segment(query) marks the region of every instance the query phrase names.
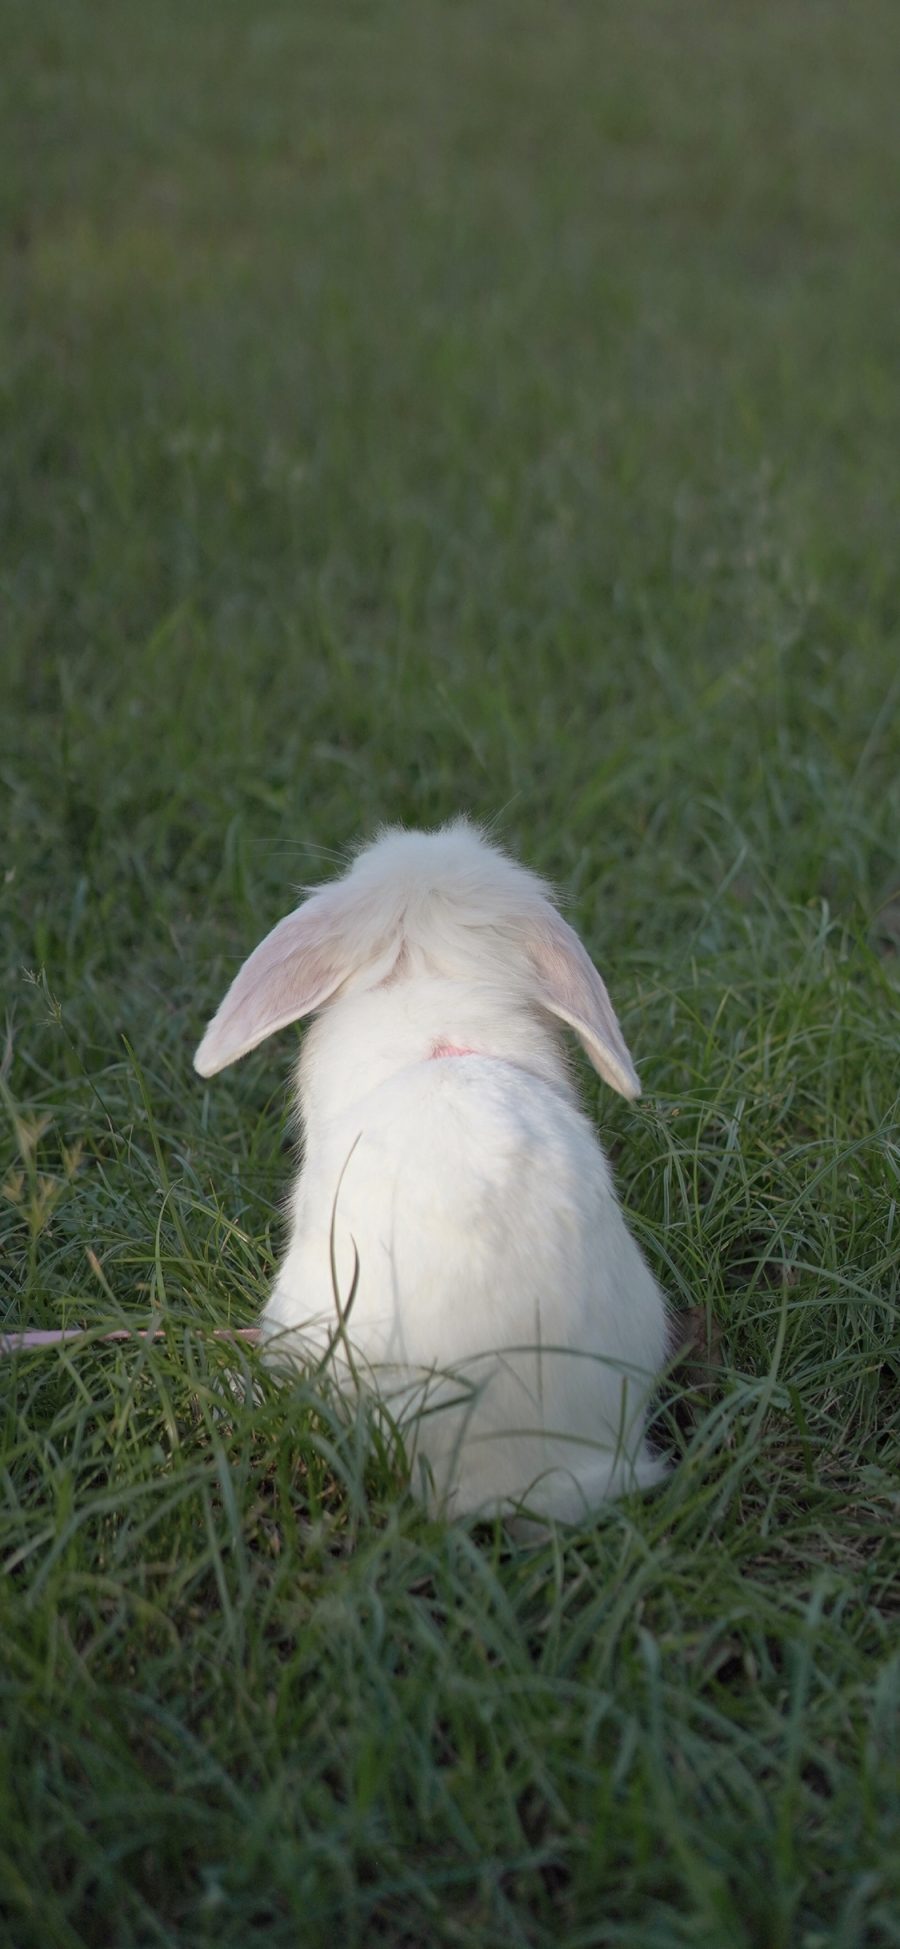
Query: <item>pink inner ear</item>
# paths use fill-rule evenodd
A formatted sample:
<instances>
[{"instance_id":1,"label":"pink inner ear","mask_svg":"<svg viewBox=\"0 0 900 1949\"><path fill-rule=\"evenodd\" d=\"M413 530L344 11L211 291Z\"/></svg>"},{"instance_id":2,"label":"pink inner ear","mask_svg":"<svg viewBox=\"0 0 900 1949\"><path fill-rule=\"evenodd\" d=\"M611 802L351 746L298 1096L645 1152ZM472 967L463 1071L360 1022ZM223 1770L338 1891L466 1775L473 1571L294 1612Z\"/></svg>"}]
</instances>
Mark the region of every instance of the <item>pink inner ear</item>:
<instances>
[{"instance_id":1,"label":"pink inner ear","mask_svg":"<svg viewBox=\"0 0 900 1949\"><path fill-rule=\"evenodd\" d=\"M347 944L342 939L340 906L328 893L312 896L300 909L282 919L247 959L227 992L194 1057L195 1069L207 1077L244 1055L282 1027L305 1016L328 999L351 971L347 958Z\"/></svg>"},{"instance_id":2,"label":"pink inner ear","mask_svg":"<svg viewBox=\"0 0 900 1949\"><path fill-rule=\"evenodd\" d=\"M630 1099L640 1095L640 1083L605 985L574 930L549 906L545 923L533 936L530 945L539 980L539 999L546 1008L574 1030L594 1067L614 1089Z\"/></svg>"}]
</instances>

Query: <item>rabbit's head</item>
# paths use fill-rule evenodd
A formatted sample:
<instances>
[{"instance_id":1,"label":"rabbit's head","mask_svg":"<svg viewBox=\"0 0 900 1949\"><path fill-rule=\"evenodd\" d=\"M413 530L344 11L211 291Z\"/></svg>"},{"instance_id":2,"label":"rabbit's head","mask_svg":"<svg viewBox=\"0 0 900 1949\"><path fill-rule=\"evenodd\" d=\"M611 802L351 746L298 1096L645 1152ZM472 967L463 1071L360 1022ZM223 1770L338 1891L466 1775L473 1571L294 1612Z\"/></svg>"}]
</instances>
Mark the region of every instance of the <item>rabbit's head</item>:
<instances>
[{"instance_id":1,"label":"rabbit's head","mask_svg":"<svg viewBox=\"0 0 900 1949\"><path fill-rule=\"evenodd\" d=\"M596 1071L624 1097L638 1097L641 1087L604 984L576 934L561 916L545 883L503 853L464 818L432 833L389 828L360 853L342 879L314 891L260 943L236 976L195 1055L195 1068L208 1077L247 1053L277 1029L336 1002L342 994L432 976L463 983L489 982L495 990L567 1025L576 1033Z\"/></svg>"}]
</instances>

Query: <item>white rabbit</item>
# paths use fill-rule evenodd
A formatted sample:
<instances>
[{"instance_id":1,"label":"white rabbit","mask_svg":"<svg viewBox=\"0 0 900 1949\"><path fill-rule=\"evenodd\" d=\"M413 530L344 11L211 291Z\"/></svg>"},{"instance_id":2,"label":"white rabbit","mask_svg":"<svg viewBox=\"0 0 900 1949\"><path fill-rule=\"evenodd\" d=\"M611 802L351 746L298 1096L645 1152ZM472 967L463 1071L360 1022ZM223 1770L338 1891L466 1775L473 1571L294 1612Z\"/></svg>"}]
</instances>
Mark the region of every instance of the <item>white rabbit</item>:
<instances>
[{"instance_id":1,"label":"white rabbit","mask_svg":"<svg viewBox=\"0 0 900 1949\"><path fill-rule=\"evenodd\" d=\"M404 1428L422 1494L447 1514L507 1512L523 1504L536 1515L578 1521L611 1495L659 1480L664 1467L645 1444L643 1425L647 1396L668 1349L664 1300L624 1222L597 1136L578 1104L561 1041L561 1023L575 1031L595 1068L622 1096L637 1097L640 1085L603 982L542 882L461 819L434 833L389 829L358 855L343 879L317 890L272 930L237 975L193 1059L200 1075L211 1076L290 1022L320 1010L303 1043L296 1077L305 1154L292 1201L290 1243L261 1322L270 1357L315 1361L328 1353L344 1387L376 1387Z\"/></svg>"}]
</instances>

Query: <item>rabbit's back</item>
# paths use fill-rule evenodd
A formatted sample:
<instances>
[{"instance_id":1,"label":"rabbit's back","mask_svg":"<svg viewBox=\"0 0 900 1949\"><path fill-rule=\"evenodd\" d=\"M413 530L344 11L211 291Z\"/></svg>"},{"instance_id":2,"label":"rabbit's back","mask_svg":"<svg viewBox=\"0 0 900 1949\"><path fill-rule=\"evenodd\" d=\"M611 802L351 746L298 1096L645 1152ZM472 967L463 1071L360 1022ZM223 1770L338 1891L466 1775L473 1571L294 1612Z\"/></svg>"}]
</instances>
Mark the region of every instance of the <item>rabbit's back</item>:
<instances>
[{"instance_id":1,"label":"rabbit's back","mask_svg":"<svg viewBox=\"0 0 900 1949\"><path fill-rule=\"evenodd\" d=\"M295 1247L302 1255L305 1296L312 1309L335 1315L330 1246L333 1223L340 1291L345 1298L353 1276L354 1246L360 1260L353 1333L365 1333L371 1358L441 1359L452 1356L462 1341L497 1340L497 1328L521 1337L523 1277L528 1290L546 1285L545 1305L549 1316L560 1271L567 1270L570 1299L581 1286L591 1239L606 1205L615 1208L605 1159L586 1121L576 1107L549 1084L493 1059L471 1055L421 1063L388 1080L321 1130L294 1194ZM293 1276L293 1248L282 1275Z\"/></svg>"},{"instance_id":2,"label":"rabbit's back","mask_svg":"<svg viewBox=\"0 0 900 1949\"><path fill-rule=\"evenodd\" d=\"M660 1294L621 1216L604 1156L588 1122L567 1093L509 1063L469 1055L417 1064L374 1090L320 1135L295 1191L293 1238L263 1322L267 1335L285 1336L292 1351L322 1351L337 1324L331 1247L341 1303L346 1305L358 1269L347 1329L355 1356L383 1392L412 1401L428 1376L453 1370L452 1397L459 1401L458 1379L474 1390L466 1421L466 1453L482 1488L530 1480L546 1463L546 1434L555 1435L582 1467L589 1458L571 1444L601 1440L606 1427L622 1429L623 1383L629 1376L634 1403L647 1391L638 1376L654 1371L665 1351L665 1324ZM432 1461L460 1438L458 1410L429 1416L428 1442ZM539 1435L541 1455L523 1458L519 1449ZM469 1451L477 1436L492 1442L490 1457ZM441 1396L430 1381L429 1404Z\"/></svg>"}]
</instances>

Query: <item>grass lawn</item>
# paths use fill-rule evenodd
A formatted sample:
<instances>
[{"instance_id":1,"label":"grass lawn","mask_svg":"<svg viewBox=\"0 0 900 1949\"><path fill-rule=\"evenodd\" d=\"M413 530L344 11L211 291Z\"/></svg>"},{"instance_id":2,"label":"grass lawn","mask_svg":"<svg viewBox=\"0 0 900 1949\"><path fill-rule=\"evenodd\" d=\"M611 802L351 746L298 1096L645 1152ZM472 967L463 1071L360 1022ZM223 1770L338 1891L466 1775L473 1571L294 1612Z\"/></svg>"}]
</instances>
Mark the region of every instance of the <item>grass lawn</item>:
<instances>
[{"instance_id":1,"label":"grass lawn","mask_svg":"<svg viewBox=\"0 0 900 1949\"><path fill-rule=\"evenodd\" d=\"M884 1949L900 1943L898 1412L900 825L900 134L896 0L709 1L222 0L214 7L34 0L6 9L0 82L2 635L0 1326L163 1324L161 1341L18 1353L0 1362L0 1941L17 1949L609 1944L638 1949ZM256 1319L283 1237L290 1032L205 1086L190 1054L237 963L305 884L383 820L430 824L463 809L488 820L531 866L555 879L609 981L646 1088L632 1108L583 1073L634 1226L676 1309L700 1308L722 1345L712 1386L673 1376L659 1425L682 1458L661 1489L527 1551L490 1529L431 1523L410 1500L390 1427L342 1424L323 1378L279 1390L208 1329ZM237 1364L245 1383L225 1412L222 1385Z\"/></svg>"}]
</instances>

